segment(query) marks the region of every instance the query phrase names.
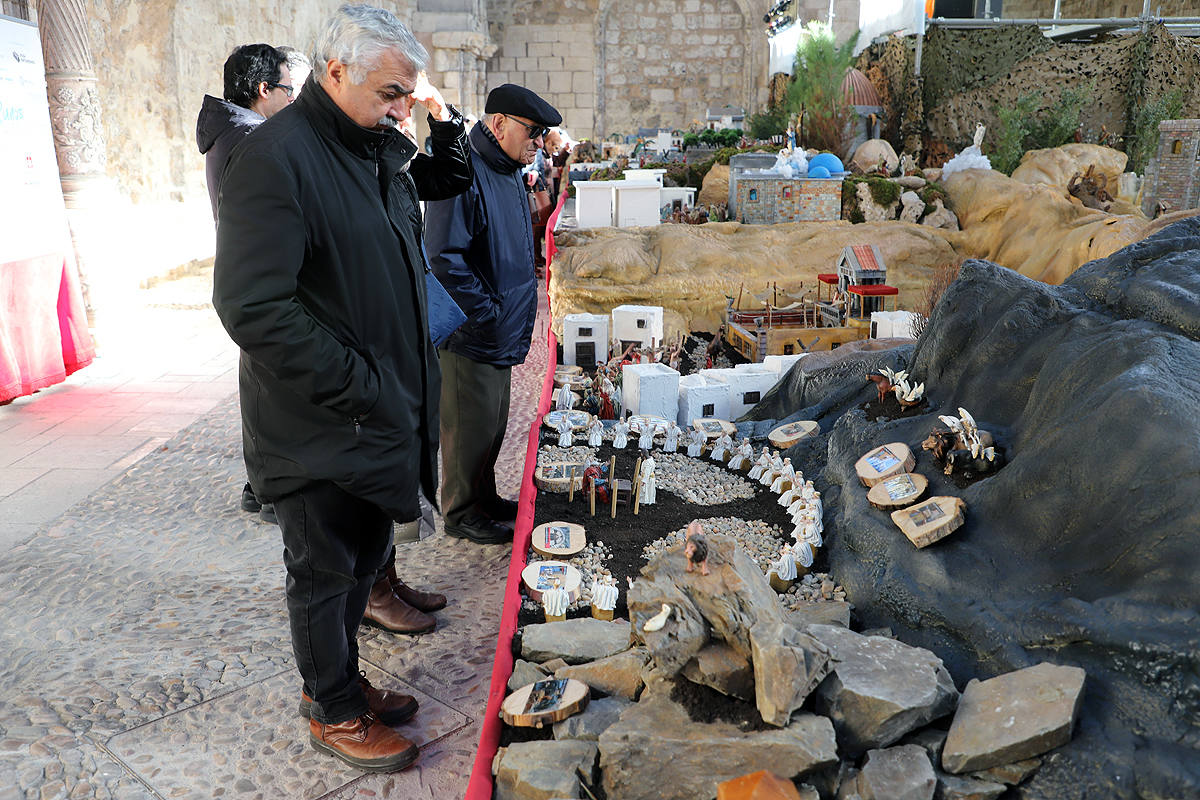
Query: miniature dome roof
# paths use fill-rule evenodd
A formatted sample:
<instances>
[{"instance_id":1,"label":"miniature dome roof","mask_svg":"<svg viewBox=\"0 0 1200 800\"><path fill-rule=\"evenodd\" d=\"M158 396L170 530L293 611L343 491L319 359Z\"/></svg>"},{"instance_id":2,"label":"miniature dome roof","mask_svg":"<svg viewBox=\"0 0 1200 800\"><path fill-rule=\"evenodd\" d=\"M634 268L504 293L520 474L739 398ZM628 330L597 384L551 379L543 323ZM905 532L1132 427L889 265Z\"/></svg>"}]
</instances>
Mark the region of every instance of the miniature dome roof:
<instances>
[{"instance_id":1,"label":"miniature dome roof","mask_svg":"<svg viewBox=\"0 0 1200 800\"><path fill-rule=\"evenodd\" d=\"M842 83L842 90L851 105L860 106L882 106L882 102L876 90L864 73L855 68L851 68L847 73Z\"/></svg>"}]
</instances>

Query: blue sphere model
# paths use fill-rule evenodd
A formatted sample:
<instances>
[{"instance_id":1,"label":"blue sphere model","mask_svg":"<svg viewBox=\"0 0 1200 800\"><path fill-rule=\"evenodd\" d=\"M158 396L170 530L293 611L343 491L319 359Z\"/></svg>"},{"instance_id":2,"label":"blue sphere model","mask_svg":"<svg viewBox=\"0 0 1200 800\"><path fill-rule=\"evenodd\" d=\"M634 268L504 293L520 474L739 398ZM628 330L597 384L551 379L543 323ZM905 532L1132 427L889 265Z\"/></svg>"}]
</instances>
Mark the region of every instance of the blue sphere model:
<instances>
[{"instance_id":1,"label":"blue sphere model","mask_svg":"<svg viewBox=\"0 0 1200 800\"><path fill-rule=\"evenodd\" d=\"M808 178L830 178L832 173L824 166L818 165L814 167L810 165L808 172Z\"/></svg>"},{"instance_id":2,"label":"blue sphere model","mask_svg":"<svg viewBox=\"0 0 1200 800\"><path fill-rule=\"evenodd\" d=\"M844 172L844 168L840 159L835 155L831 153L820 153L812 158L809 163L809 174L814 177L812 171L814 167L823 167L830 174L840 173Z\"/></svg>"}]
</instances>

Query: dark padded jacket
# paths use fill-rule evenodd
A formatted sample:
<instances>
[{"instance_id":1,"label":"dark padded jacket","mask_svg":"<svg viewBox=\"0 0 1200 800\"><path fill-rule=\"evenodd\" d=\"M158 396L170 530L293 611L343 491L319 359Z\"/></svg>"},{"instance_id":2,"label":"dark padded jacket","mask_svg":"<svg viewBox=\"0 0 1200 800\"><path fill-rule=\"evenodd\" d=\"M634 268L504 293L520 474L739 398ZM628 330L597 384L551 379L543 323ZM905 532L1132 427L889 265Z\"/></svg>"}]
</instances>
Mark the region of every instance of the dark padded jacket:
<instances>
[{"instance_id":1,"label":"dark padded jacket","mask_svg":"<svg viewBox=\"0 0 1200 800\"><path fill-rule=\"evenodd\" d=\"M375 132L356 125L311 78L298 100L272 117L235 149L221 183L213 301L224 326L241 349L240 380L244 455L251 485L259 498L269 502L317 480L330 480L353 495L375 503L400 522L418 518L417 481L432 499L435 490L440 372L428 332L424 261L420 247L421 216L417 196L440 200L465 190L472 179L463 123L430 121L434 154L415 156L416 147L398 131Z\"/></svg>"},{"instance_id":2,"label":"dark padded jacket","mask_svg":"<svg viewBox=\"0 0 1200 800\"><path fill-rule=\"evenodd\" d=\"M207 185L215 222L217 218L217 203L220 180L230 155L235 146L265 121L264 117L252 110L205 94L197 121L196 134L197 145L200 153L205 155Z\"/></svg>"},{"instance_id":3,"label":"dark padded jacket","mask_svg":"<svg viewBox=\"0 0 1200 800\"><path fill-rule=\"evenodd\" d=\"M506 367L522 363L528 352L537 309L537 283L534 264L534 243L526 190L521 178L522 165L505 154L482 122L471 129L470 140L474 177L470 190L454 198L427 204L425 241L433 271L466 314L469 320L450 337L445 346L451 351L477 362Z\"/></svg>"}]
</instances>

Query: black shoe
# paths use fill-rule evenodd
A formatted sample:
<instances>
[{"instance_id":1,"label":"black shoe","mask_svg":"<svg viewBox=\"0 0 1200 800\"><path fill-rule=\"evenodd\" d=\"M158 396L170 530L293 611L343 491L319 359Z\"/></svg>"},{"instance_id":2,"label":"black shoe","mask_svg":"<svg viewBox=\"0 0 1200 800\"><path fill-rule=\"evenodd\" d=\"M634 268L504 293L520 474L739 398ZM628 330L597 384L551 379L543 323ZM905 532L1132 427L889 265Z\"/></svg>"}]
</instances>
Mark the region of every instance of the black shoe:
<instances>
[{"instance_id":1,"label":"black shoe","mask_svg":"<svg viewBox=\"0 0 1200 800\"><path fill-rule=\"evenodd\" d=\"M278 525L278 520L272 503L263 503L259 512L260 517L264 522L275 525Z\"/></svg>"},{"instance_id":2,"label":"black shoe","mask_svg":"<svg viewBox=\"0 0 1200 800\"><path fill-rule=\"evenodd\" d=\"M445 533L452 537L466 539L479 544L500 544L513 541L513 529L508 526L494 520L484 517L472 517L457 525L445 525Z\"/></svg>"},{"instance_id":3,"label":"black shoe","mask_svg":"<svg viewBox=\"0 0 1200 800\"><path fill-rule=\"evenodd\" d=\"M497 497L491 501L481 504L483 512L494 520L503 521L515 520L518 512L519 505L517 501L509 500Z\"/></svg>"},{"instance_id":4,"label":"black shoe","mask_svg":"<svg viewBox=\"0 0 1200 800\"><path fill-rule=\"evenodd\" d=\"M262 506L255 495L248 481L242 490L240 504L242 509L247 512L256 513L260 511Z\"/></svg>"}]
</instances>

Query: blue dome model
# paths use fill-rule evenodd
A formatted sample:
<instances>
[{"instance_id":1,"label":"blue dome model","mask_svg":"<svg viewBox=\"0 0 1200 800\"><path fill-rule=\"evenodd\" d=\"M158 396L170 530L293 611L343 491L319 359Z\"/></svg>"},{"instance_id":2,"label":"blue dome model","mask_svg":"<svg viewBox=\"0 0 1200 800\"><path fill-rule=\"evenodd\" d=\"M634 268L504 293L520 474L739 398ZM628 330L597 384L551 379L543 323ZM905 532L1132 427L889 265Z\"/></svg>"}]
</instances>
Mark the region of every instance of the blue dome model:
<instances>
[{"instance_id":1,"label":"blue dome model","mask_svg":"<svg viewBox=\"0 0 1200 800\"><path fill-rule=\"evenodd\" d=\"M824 166L818 164L817 166L810 166L807 177L812 178L830 178L832 173Z\"/></svg>"},{"instance_id":2,"label":"blue dome model","mask_svg":"<svg viewBox=\"0 0 1200 800\"><path fill-rule=\"evenodd\" d=\"M832 153L820 153L812 158L809 163L809 177L815 177L812 172L815 167L823 167L830 175L844 172L844 167L840 159Z\"/></svg>"}]
</instances>

